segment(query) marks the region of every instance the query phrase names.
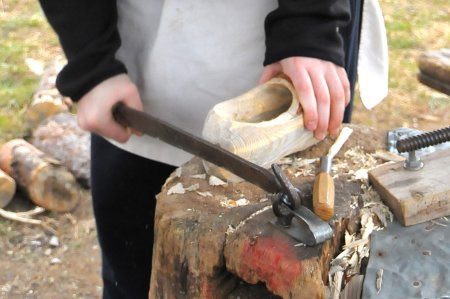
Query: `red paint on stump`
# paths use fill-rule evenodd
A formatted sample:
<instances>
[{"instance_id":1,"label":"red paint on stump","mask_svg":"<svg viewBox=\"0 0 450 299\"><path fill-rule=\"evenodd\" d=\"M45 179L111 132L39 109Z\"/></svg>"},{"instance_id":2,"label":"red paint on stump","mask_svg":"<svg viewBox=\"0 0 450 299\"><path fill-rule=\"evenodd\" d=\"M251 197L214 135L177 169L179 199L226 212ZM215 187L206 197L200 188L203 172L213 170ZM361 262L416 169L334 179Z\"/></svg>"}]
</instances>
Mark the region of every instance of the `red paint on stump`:
<instances>
[{"instance_id":1,"label":"red paint on stump","mask_svg":"<svg viewBox=\"0 0 450 299\"><path fill-rule=\"evenodd\" d=\"M255 240L257 241L245 240L243 247L240 269L240 276L245 280L255 283L256 276L260 280L265 281L270 290L277 293L283 290L289 289L292 285L302 273L302 265L295 253L294 247L281 237L272 237L268 238L260 237Z\"/></svg>"}]
</instances>

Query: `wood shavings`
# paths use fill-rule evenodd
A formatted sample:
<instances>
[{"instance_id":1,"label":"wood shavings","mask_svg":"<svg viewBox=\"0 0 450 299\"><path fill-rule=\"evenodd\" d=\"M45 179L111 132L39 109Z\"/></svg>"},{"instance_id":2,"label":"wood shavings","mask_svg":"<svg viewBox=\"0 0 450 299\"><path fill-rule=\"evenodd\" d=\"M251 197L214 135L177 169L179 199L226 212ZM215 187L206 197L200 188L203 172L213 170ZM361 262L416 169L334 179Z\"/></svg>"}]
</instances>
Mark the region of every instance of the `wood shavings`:
<instances>
[{"instance_id":1,"label":"wood shavings","mask_svg":"<svg viewBox=\"0 0 450 299\"><path fill-rule=\"evenodd\" d=\"M335 280L340 278L335 276L342 272L345 278L341 284L347 284L353 277L360 276L362 259L369 257L370 249L370 237L373 232L387 227L388 223L393 220L393 215L389 208L382 202L378 193L369 185L368 178L368 171L377 167L380 165L380 160L386 161L387 157L396 158L387 154L383 156L384 153L380 151L375 153L368 154L360 147L352 147L344 153L344 159L334 159L333 164L333 172L341 174L345 173L350 181L360 181L362 194L352 196L350 208L355 209L361 207L359 217L361 228L356 234L351 234L347 231L345 232L343 250L331 261L329 273L330 288L334 291L338 291L334 286ZM333 292L333 296L337 295Z\"/></svg>"},{"instance_id":2,"label":"wood shavings","mask_svg":"<svg viewBox=\"0 0 450 299\"><path fill-rule=\"evenodd\" d=\"M385 150L378 150L373 154L373 158L374 157L387 162L398 162L406 160L404 159L406 158L402 156Z\"/></svg>"},{"instance_id":3,"label":"wood shavings","mask_svg":"<svg viewBox=\"0 0 450 299\"><path fill-rule=\"evenodd\" d=\"M286 164L290 165L292 164L294 160L293 157L289 156L288 157L284 157L280 158L277 162L277 164L282 165L286 165Z\"/></svg>"},{"instance_id":4,"label":"wood shavings","mask_svg":"<svg viewBox=\"0 0 450 299\"><path fill-rule=\"evenodd\" d=\"M371 234L372 233L374 229L374 225L373 218L371 217L369 217L365 226L361 229L362 235L362 239L368 239Z\"/></svg>"},{"instance_id":5,"label":"wood shavings","mask_svg":"<svg viewBox=\"0 0 450 299\"><path fill-rule=\"evenodd\" d=\"M190 192L193 191L197 191L195 190L199 189L199 184L197 183L185 188L181 182L179 182L173 186L167 191L167 195L176 194L185 194L186 191Z\"/></svg>"},{"instance_id":6,"label":"wood shavings","mask_svg":"<svg viewBox=\"0 0 450 299\"><path fill-rule=\"evenodd\" d=\"M347 150L344 154L344 156L348 162L346 163L350 163L354 165L350 168L357 169L363 169L368 172L369 170L374 169L374 168L379 166L379 164L374 154L365 153L363 149L360 147L354 147Z\"/></svg>"},{"instance_id":7,"label":"wood shavings","mask_svg":"<svg viewBox=\"0 0 450 299\"><path fill-rule=\"evenodd\" d=\"M234 226L230 225L229 224L225 233L227 236L235 232L236 230L236 228Z\"/></svg>"},{"instance_id":8,"label":"wood shavings","mask_svg":"<svg viewBox=\"0 0 450 299\"><path fill-rule=\"evenodd\" d=\"M182 167L180 167L176 169L175 172L175 176L178 178L180 178L182 174Z\"/></svg>"},{"instance_id":9,"label":"wood shavings","mask_svg":"<svg viewBox=\"0 0 450 299\"><path fill-rule=\"evenodd\" d=\"M241 198L237 200L236 203L239 206L244 206L249 204L250 202L245 198Z\"/></svg>"},{"instance_id":10,"label":"wood shavings","mask_svg":"<svg viewBox=\"0 0 450 299\"><path fill-rule=\"evenodd\" d=\"M220 202L221 206L229 208L233 208L235 207L248 205L250 202L245 198L241 198L237 200L230 199L226 199Z\"/></svg>"},{"instance_id":11,"label":"wood shavings","mask_svg":"<svg viewBox=\"0 0 450 299\"><path fill-rule=\"evenodd\" d=\"M307 168L303 169L301 169L295 172L294 175L295 177L304 176L302 177L311 176L315 176L315 170Z\"/></svg>"},{"instance_id":12,"label":"wood shavings","mask_svg":"<svg viewBox=\"0 0 450 299\"><path fill-rule=\"evenodd\" d=\"M199 179L206 179L206 174L195 174L197 175L193 175L189 176L192 178Z\"/></svg>"},{"instance_id":13,"label":"wood shavings","mask_svg":"<svg viewBox=\"0 0 450 299\"><path fill-rule=\"evenodd\" d=\"M261 209L256 211L249 216L243 220L236 226L235 230L239 230L241 228L249 221L258 215L265 212L265 211L273 209L271 205L267 205L269 206L264 207Z\"/></svg>"},{"instance_id":14,"label":"wood shavings","mask_svg":"<svg viewBox=\"0 0 450 299\"><path fill-rule=\"evenodd\" d=\"M379 293L381 289L382 285L382 279L384 270L383 269L379 269L376 274L376 285L377 293Z\"/></svg>"},{"instance_id":15,"label":"wood shavings","mask_svg":"<svg viewBox=\"0 0 450 299\"><path fill-rule=\"evenodd\" d=\"M332 286L331 298L334 299L339 299L342 283L344 272L342 271L338 271L334 276Z\"/></svg>"},{"instance_id":16,"label":"wood shavings","mask_svg":"<svg viewBox=\"0 0 450 299\"><path fill-rule=\"evenodd\" d=\"M347 245L354 241L355 238L355 234L351 234L350 236L350 234L346 229L344 238L345 240L345 245Z\"/></svg>"},{"instance_id":17,"label":"wood shavings","mask_svg":"<svg viewBox=\"0 0 450 299\"><path fill-rule=\"evenodd\" d=\"M449 224L442 223L435 220L433 220L429 221L436 225L444 227L447 227L448 225Z\"/></svg>"},{"instance_id":18,"label":"wood shavings","mask_svg":"<svg viewBox=\"0 0 450 299\"><path fill-rule=\"evenodd\" d=\"M364 245L368 244L369 240L367 239L358 239L347 245L344 245L344 249L350 249L361 246L362 245Z\"/></svg>"},{"instance_id":19,"label":"wood shavings","mask_svg":"<svg viewBox=\"0 0 450 299\"><path fill-rule=\"evenodd\" d=\"M211 192L208 191L204 192L196 191L196 193L203 197L211 197L213 196Z\"/></svg>"},{"instance_id":20,"label":"wood shavings","mask_svg":"<svg viewBox=\"0 0 450 299\"><path fill-rule=\"evenodd\" d=\"M173 186L167 191L167 195L178 194L184 194L186 191L182 184L182 183L179 182Z\"/></svg>"},{"instance_id":21,"label":"wood shavings","mask_svg":"<svg viewBox=\"0 0 450 299\"><path fill-rule=\"evenodd\" d=\"M198 183L194 184L184 189L187 191L197 191L195 190L199 189L199 184Z\"/></svg>"},{"instance_id":22,"label":"wood shavings","mask_svg":"<svg viewBox=\"0 0 450 299\"><path fill-rule=\"evenodd\" d=\"M319 158L307 159L301 158L297 158L292 164L293 167L297 169L300 168L306 168L308 167L313 168L315 163L319 162Z\"/></svg>"},{"instance_id":23,"label":"wood shavings","mask_svg":"<svg viewBox=\"0 0 450 299\"><path fill-rule=\"evenodd\" d=\"M227 185L227 183L215 176L210 176L208 181L209 185L214 186L220 186Z\"/></svg>"},{"instance_id":24,"label":"wood shavings","mask_svg":"<svg viewBox=\"0 0 450 299\"><path fill-rule=\"evenodd\" d=\"M359 180L364 181L368 180L368 170L366 169L358 169L353 175L353 179L355 180Z\"/></svg>"}]
</instances>

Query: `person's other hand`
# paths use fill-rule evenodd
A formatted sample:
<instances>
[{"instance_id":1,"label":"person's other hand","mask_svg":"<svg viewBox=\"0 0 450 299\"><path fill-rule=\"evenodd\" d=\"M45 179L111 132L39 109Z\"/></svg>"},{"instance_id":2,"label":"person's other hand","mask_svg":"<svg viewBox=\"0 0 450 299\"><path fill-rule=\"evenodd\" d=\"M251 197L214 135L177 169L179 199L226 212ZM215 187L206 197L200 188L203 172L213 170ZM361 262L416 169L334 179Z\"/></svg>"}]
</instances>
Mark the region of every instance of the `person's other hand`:
<instances>
[{"instance_id":1,"label":"person's other hand","mask_svg":"<svg viewBox=\"0 0 450 299\"><path fill-rule=\"evenodd\" d=\"M315 138L321 140L325 138L328 132L332 135L337 135L341 124L343 120L344 111L350 100L350 87L348 78L345 69L331 62L309 57L290 57L269 65L265 67L261 76L259 84L261 84L280 74L284 74L288 76L297 92L304 115L304 126L308 129L314 132Z\"/></svg>"},{"instance_id":2,"label":"person's other hand","mask_svg":"<svg viewBox=\"0 0 450 299\"><path fill-rule=\"evenodd\" d=\"M142 104L137 87L130 79L128 75L124 74L120 74L105 80L97 85L80 99L77 106L78 124L83 129L123 143L127 141L134 132L129 128L125 128L115 121L112 114L112 109L115 104L121 102L130 107L139 110L143 110Z\"/></svg>"}]
</instances>

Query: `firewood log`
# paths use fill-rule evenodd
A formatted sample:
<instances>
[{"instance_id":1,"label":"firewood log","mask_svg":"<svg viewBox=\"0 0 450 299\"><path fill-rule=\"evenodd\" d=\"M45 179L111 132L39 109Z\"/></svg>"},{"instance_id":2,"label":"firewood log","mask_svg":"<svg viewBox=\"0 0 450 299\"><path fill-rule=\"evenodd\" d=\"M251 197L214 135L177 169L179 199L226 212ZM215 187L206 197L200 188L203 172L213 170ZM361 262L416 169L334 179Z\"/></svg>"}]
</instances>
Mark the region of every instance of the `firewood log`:
<instances>
[{"instance_id":1,"label":"firewood log","mask_svg":"<svg viewBox=\"0 0 450 299\"><path fill-rule=\"evenodd\" d=\"M58 161L45 154L29 143L22 139L15 139L4 144L0 150L0 168L16 180L17 184L26 191L31 201L40 206L49 210L61 212L71 210L78 204L81 193L81 187L76 181L75 177Z\"/></svg>"},{"instance_id":2,"label":"firewood log","mask_svg":"<svg viewBox=\"0 0 450 299\"><path fill-rule=\"evenodd\" d=\"M446 94L450 96L450 49L440 49L442 50L429 51L422 54L418 57L418 63L419 71L418 78L421 83Z\"/></svg>"},{"instance_id":3,"label":"firewood log","mask_svg":"<svg viewBox=\"0 0 450 299\"><path fill-rule=\"evenodd\" d=\"M40 84L25 114L25 122L28 128L33 128L48 117L55 114L68 111L71 103L68 99L63 97L55 87L56 76L64 64L59 61L55 61L47 67L42 76Z\"/></svg>"},{"instance_id":4,"label":"firewood log","mask_svg":"<svg viewBox=\"0 0 450 299\"><path fill-rule=\"evenodd\" d=\"M12 199L15 193L16 189L16 185L15 180L8 175L4 171L0 170L0 208L2 208L6 206Z\"/></svg>"},{"instance_id":5,"label":"firewood log","mask_svg":"<svg viewBox=\"0 0 450 299\"><path fill-rule=\"evenodd\" d=\"M56 89L52 89L50 90L40 91L33 96L33 99L25 114L25 121L28 127L29 128L33 128L45 119L50 116L62 112L67 112L68 108L61 97Z\"/></svg>"},{"instance_id":6,"label":"firewood log","mask_svg":"<svg viewBox=\"0 0 450 299\"><path fill-rule=\"evenodd\" d=\"M68 113L61 113L50 117L41 123L32 133L31 143L39 149L62 162L62 164L70 170L80 182L83 186L89 186L90 174L90 134L79 127L75 115Z\"/></svg>"}]
</instances>

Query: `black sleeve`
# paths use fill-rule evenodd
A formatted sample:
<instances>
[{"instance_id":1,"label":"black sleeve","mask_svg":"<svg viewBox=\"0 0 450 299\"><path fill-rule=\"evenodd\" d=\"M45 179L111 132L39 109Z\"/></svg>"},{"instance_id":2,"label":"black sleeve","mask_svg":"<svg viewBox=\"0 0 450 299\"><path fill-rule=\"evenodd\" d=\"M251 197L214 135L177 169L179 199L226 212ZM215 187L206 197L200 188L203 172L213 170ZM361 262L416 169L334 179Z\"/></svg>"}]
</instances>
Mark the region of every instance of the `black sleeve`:
<instances>
[{"instance_id":1,"label":"black sleeve","mask_svg":"<svg viewBox=\"0 0 450 299\"><path fill-rule=\"evenodd\" d=\"M350 22L350 4L349 0L279 0L279 7L268 15L265 21L266 43L266 51L264 65L270 64L285 58L295 56L302 56L318 58L330 61L340 66L344 66L344 59L343 40L339 30L340 27L344 27Z\"/></svg>"},{"instance_id":2,"label":"black sleeve","mask_svg":"<svg viewBox=\"0 0 450 299\"><path fill-rule=\"evenodd\" d=\"M115 58L115 54L120 45L120 39L117 27L117 12L116 1L110 0L40 0L41 6L49 22L57 34L68 61L67 65L63 69L58 76L56 84L60 92L76 101L96 85L109 77L126 72L125 66Z\"/></svg>"}]
</instances>

